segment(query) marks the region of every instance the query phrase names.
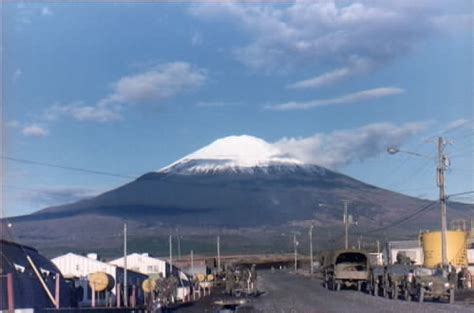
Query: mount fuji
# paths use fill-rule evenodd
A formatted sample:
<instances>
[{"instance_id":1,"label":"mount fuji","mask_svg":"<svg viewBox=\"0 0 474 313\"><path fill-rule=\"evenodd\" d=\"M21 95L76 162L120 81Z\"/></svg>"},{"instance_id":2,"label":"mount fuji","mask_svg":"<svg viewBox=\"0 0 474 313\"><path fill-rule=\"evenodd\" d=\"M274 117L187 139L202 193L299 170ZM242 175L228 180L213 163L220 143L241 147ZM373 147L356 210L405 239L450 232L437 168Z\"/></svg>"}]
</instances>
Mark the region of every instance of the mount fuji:
<instances>
[{"instance_id":1,"label":"mount fuji","mask_svg":"<svg viewBox=\"0 0 474 313\"><path fill-rule=\"evenodd\" d=\"M36 246L51 255L70 250L90 252L91 247L99 247L111 255L116 255L121 243L120 234L123 223L127 221L132 243L143 250L162 252L167 251L167 235L178 233L186 238L190 248L198 246L204 251L212 251L214 234L231 236L233 244L228 248L237 251L275 251L275 247L288 246L292 242L281 237L290 230L304 229L313 222L320 232L328 235L318 237L322 244L336 240L328 234L341 232L341 199L349 200L351 213L358 222L355 232L363 233L371 229L383 227L427 205L431 202L372 186L335 171L307 162L259 138L245 135L221 138L161 169L147 173L127 184L92 198L68 204L46 208L29 215L9 218L9 222L13 223L14 235L23 242ZM438 227L438 210L432 209L424 212L422 218L410 220L387 230L384 235L398 237L409 234L416 234L419 230ZM467 217L473 205L450 203L449 216L453 218Z\"/></svg>"}]
</instances>

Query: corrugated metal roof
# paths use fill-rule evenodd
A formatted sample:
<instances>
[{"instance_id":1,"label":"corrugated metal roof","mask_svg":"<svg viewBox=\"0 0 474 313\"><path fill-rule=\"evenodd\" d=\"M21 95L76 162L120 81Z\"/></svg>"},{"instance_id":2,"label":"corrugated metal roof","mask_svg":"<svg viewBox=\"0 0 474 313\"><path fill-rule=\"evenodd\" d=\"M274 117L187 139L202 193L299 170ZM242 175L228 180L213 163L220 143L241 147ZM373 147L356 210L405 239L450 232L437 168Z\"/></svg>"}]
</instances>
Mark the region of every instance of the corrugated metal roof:
<instances>
[{"instance_id":1,"label":"corrugated metal roof","mask_svg":"<svg viewBox=\"0 0 474 313\"><path fill-rule=\"evenodd\" d=\"M420 248L421 246L419 241L417 240L408 240L406 241L392 241L388 242L388 244L389 248L394 249L409 249Z\"/></svg>"}]
</instances>

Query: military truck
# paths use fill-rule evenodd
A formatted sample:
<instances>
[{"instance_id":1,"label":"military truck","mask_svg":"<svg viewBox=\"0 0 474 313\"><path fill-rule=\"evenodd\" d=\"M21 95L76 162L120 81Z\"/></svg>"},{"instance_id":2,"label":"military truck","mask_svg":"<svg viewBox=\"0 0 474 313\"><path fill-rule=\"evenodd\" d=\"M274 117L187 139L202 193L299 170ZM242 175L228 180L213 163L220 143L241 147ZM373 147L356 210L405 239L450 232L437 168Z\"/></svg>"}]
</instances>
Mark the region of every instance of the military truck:
<instances>
[{"instance_id":1,"label":"military truck","mask_svg":"<svg viewBox=\"0 0 474 313\"><path fill-rule=\"evenodd\" d=\"M398 299L401 294L403 293L404 289L403 290L405 279L409 274L409 273L415 270L416 266L409 264L396 264L398 263L384 267L384 272L382 282L382 290L383 296L387 298Z\"/></svg>"},{"instance_id":2,"label":"military truck","mask_svg":"<svg viewBox=\"0 0 474 313\"><path fill-rule=\"evenodd\" d=\"M420 267L410 272L405 278L403 285L403 292L405 300L410 301L415 298L420 302L424 302L426 298L437 299L445 299L450 303L454 303L454 290L455 286L454 283L450 282L448 278L448 273L446 270L441 268L437 269L432 269Z\"/></svg>"},{"instance_id":3,"label":"military truck","mask_svg":"<svg viewBox=\"0 0 474 313\"><path fill-rule=\"evenodd\" d=\"M369 276L367 284L367 292L375 296L379 296L381 290L383 290L384 274L384 267L382 266L372 266L369 272Z\"/></svg>"},{"instance_id":4,"label":"military truck","mask_svg":"<svg viewBox=\"0 0 474 313\"><path fill-rule=\"evenodd\" d=\"M322 264L322 268L324 280L323 284L327 288L331 290L339 291L342 286L349 287L356 287L359 292L367 283L369 276L370 264L368 254L362 250L350 249L345 249L343 250L330 251L320 254L320 264Z\"/></svg>"}]
</instances>

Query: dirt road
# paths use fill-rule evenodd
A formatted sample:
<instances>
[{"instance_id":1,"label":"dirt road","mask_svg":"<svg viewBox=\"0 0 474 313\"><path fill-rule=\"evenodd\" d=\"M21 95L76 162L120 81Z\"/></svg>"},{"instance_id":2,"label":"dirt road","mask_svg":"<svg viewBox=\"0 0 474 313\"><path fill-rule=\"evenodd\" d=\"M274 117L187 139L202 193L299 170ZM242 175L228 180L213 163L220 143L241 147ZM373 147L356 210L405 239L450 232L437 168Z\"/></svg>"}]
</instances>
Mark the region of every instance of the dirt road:
<instances>
[{"instance_id":1,"label":"dirt road","mask_svg":"<svg viewBox=\"0 0 474 313\"><path fill-rule=\"evenodd\" d=\"M452 305L438 302L429 302L421 303L387 299L373 296L353 290L330 291L322 287L321 280L278 270L274 272L266 271L258 272L258 288L261 294L258 298L234 298L222 294L222 290L214 290L212 295L194 303L180 307L170 312L189 313L228 313L232 312L241 313L360 313L474 313L474 304L457 303ZM247 305L239 306L234 312L234 307L223 311L221 306L215 303L219 301L237 301L244 300L248 301Z\"/></svg>"},{"instance_id":2,"label":"dirt road","mask_svg":"<svg viewBox=\"0 0 474 313\"><path fill-rule=\"evenodd\" d=\"M274 273L270 272L260 272L258 284L260 289L265 293L253 302L253 307L254 312L283 313L354 313L360 312L369 313L410 313L414 312L427 313L474 313L474 305L458 304L451 305L443 303L424 303L408 302L400 300L394 300L371 296L354 290L329 291L323 288L320 280L293 274L287 272L275 271Z\"/></svg>"}]
</instances>

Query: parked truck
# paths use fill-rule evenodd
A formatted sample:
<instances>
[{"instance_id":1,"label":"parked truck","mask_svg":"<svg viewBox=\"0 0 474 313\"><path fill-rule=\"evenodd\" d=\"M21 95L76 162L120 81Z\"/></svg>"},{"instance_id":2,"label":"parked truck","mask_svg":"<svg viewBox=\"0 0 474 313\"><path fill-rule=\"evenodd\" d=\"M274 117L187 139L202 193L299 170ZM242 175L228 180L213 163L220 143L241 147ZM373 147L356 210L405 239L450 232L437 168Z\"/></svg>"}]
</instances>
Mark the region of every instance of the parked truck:
<instances>
[{"instance_id":1,"label":"parked truck","mask_svg":"<svg viewBox=\"0 0 474 313\"><path fill-rule=\"evenodd\" d=\"M320 255L320 264L321 264L324 277L324 286L331 290L339 291L343 286L348 287L356 287L359 291L364 287L366 287L369 276L370 264L368 254L362 250L350 249L345 249L343 250L338 250L325 252Z\"/></svg>"}]
</instances>

